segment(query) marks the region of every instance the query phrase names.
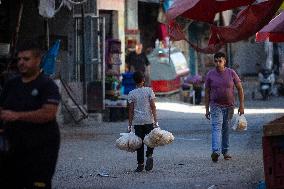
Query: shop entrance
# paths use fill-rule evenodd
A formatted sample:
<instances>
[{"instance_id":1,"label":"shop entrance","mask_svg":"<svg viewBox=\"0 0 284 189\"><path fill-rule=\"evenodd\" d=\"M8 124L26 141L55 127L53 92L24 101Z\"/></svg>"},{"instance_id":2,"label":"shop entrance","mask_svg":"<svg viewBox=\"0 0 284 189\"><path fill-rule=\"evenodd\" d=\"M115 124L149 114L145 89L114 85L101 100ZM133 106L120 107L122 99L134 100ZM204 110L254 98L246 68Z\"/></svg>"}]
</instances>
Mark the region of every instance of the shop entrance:
<instances>
[{"instance_id":1,"label":"shop entrance","mask_svg":"<svg viewBox=\"0 0 284 189\"><path fill-rule=\"evenodd\" d=\"M157 19L159 7L159 4L157 3L152 3L140 2L139 0L138 7L138 25L140 32L140 39L144 47L144 50L146 50L150 48L154 48L155 44L155 41L157 37L157 32L156 32L158 25Z\"/></svg>"}]
</instances>

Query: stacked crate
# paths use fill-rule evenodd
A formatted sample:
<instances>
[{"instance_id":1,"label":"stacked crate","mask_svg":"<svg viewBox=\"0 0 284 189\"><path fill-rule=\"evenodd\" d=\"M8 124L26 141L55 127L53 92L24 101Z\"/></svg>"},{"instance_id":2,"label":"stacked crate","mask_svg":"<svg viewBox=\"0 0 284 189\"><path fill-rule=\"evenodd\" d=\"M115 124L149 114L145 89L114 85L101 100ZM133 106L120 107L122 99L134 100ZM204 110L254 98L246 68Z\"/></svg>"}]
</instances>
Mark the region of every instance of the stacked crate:
<instances>
[{"instance_id":1,"label":"stacked crate","mask_svg":"<svg viewBox=\"0 0 284 189\"><path fill-rule=\"evenodd\" d=\"M284 116L270 122L263 127L263 133L264 135L262 139L263 149L263 158L265 178L267 189L284 189Z\"/></svg>"}]
</instances>

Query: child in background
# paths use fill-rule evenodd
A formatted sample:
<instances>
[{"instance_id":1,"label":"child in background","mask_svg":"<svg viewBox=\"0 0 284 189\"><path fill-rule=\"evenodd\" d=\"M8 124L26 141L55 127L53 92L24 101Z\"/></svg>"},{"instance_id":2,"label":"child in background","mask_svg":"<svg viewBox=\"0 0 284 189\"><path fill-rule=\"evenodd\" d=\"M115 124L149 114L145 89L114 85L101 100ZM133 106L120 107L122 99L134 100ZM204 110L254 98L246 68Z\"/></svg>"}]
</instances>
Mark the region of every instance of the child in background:
<instances>
[{"instance_id":1,"label":"child in background","mask_svg":"<svg viewBox=\"0 0 284 189\"><path fill-rule=\"evenodd\" d=\"M156 116L155 95L153 91L150 87L144 87L145 78L142 72L134 72L133 78L136 84L136 89L132 90L128 95L129 109L129 122L128 131L130 131L134 124L135 134L143 140L146 135L152 131L154 127L158 127L157 116ZM143 171L144 167L144 144L137 150L137 160L138 164L137 168L134 172L139 172ZM145 170L148 171L152 170L153 166L153 152L154 148L147 147L146 155L147 159L146 161Z\"/></svg>"}]
</instances>

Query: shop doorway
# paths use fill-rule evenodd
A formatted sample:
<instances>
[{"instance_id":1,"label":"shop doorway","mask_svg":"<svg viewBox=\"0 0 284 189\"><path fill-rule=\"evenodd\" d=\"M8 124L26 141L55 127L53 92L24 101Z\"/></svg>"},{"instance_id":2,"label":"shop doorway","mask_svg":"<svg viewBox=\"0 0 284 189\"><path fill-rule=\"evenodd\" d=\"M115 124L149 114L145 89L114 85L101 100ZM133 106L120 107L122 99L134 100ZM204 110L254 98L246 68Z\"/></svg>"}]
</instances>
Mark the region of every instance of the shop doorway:
<instances>
[{"instance_id":1,"label":"shop doorway","mask_svg":"<svg viewBox=\"0 0 284 189\"><path fill-rule=\"evenodd\" d=\"M100 17L104 17L105 19L105 29L106 39L117 39L118 37L118 12L113 10L99 10L99 13Z\"/></svg>"},{"instance_id":2,"label":"shop doorway","mask_svg":"<svg viewBox=\"0 0 284 189\"><path fill-rule=\"evenodd\" d=\"M140 31L140 39L143 44L144 48L144 50L146 50L150 48L154 48L155 46L155 41L157 37L157 32L156 32L158 25L157 18L159 10L159 4L157 3L153 3L139 2L138 5L138 27Z\"/></svg>"}]
</instances>

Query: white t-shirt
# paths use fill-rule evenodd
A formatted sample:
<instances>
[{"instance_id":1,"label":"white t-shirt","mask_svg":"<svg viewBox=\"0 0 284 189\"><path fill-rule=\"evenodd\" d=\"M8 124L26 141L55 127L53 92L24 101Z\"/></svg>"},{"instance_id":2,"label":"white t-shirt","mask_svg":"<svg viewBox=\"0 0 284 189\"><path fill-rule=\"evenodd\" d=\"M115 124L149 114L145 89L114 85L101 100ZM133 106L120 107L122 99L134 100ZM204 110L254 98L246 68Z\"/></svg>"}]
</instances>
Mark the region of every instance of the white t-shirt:
<instances>
[{"instance_id":1,"label":"white t-shirt","mask_svg":"<svg viewBox=\"0 0 284 189\"><path fill-rule=\"evenodd\" d=\"M141 87L143 88L138 88L133 90L129 92L128 97L128 102L131 103L133 102L134 104L134 110L133 121L133 125L137 125L152 124L154 121L153 116L150 105L150 100L154 99L155 97L155 95L152 89L148 87Z\"/></svg>"}]
</instances>

